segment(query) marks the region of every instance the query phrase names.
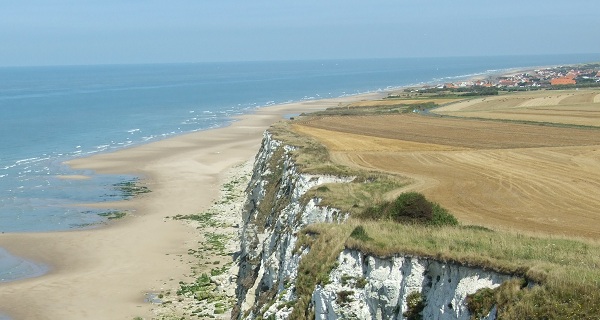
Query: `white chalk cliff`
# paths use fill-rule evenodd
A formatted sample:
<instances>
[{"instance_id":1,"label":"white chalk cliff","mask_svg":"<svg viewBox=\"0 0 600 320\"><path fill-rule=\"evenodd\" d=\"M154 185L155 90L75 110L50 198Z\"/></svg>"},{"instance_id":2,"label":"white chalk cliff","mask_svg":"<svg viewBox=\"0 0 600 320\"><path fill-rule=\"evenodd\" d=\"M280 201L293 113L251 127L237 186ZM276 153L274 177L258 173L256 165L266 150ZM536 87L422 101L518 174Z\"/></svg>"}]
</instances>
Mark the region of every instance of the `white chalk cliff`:
<instances>
[{"instance_id":1,"label":"white chalk cliff","mask_svg":"<svg viewBox=\"0 0 600 320\"><path fill-rule=\"evenodd\" d=\"M233 319L287 319L293 309L296 298L295 287L299 263L310 248L296 248L298 232L308 224L320 222L341 223L347 218L346 214L335 208L319 206L320 199L305 195L311 188L326 183L340 183L351 181L353 177L318 176L301 173L294 163L291 152L294 148L277 141L267 131L255 160L253 175L247 190L248 196L244 207L239 258L240 264L236 293L238 302L232 314ZM481 269L436 261L431 259L398 255L386 258L370 256L354 250L345 249L338 257L338 263L329 276L329 283L314 287L311 306L317 319L406 319L404 314L408 311L407 298L412 295L422 300L422 319L471 319L465 304L465 297L484 287L494 288L511 277ZM496 319L493 311L487 318Z\"/></svg>"}]
</instances>

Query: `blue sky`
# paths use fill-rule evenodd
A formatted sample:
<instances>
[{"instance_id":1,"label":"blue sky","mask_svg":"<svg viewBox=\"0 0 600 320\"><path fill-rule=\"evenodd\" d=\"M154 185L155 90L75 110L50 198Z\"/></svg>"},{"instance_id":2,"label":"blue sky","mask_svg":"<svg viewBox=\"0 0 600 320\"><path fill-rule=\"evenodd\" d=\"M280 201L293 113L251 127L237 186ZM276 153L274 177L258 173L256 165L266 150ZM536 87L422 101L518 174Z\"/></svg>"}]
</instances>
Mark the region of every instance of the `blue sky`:
<instances>
[{"instance_id":1,"label":"blue sky","mask_svg":"<svg viewBox=\"0 0 600 320\"><path fill-rule=\"evenodd\" d=\"M173 0L167 1L143 0L9 0L0 0L0 66L187 62L226 61L414 57L586 53L600 53L600 18L600 0L520 0L492 1L458 0L452 1L418 0L313 0L293 1L281 0L231 1Z\"/></svg>"}]
</instances>

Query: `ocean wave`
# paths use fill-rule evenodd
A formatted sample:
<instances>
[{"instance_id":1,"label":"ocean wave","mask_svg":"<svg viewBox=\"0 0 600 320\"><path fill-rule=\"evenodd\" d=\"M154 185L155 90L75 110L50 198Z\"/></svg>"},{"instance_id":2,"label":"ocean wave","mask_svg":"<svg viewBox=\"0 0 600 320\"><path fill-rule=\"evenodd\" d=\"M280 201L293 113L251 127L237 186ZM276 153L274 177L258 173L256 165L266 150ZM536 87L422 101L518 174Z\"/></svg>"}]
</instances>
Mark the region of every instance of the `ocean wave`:
<instances>
[{"instance_id":1,"label":"ocean wave","mask_svg":"<svg viewBox=\"0 0 600 320\"><path fill-rule=\"evenodd\" d=\"M457 79L466 79L484 75L489 75L508 72L508 71L512 69L489 69L487 70L482 72L478 72L460 75L443 77L439 78L433 78L433 81L454 80Z\"/></svg>"},{"instance_id":2,"label":"ocean wave","mask_svg":"<svg viewBox=\"0 0 600 320\"><path fill-rule=\"evenodd\" d=\"M24 163L31 163L39 161L41 161L39 157L34 157L32 158L28 158L15 161L15 164L20 165Z\"/></svg>"}]
</instances>

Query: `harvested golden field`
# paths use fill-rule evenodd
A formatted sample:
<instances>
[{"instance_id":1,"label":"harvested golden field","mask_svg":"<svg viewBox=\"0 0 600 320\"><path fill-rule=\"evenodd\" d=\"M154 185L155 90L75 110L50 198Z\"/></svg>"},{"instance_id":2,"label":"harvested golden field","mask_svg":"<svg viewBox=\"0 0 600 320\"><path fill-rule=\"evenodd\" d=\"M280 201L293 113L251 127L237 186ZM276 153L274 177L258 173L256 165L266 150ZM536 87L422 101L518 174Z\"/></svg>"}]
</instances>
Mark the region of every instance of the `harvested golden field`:
<instances>
[{"instance_id":1,"label":"harvested golden field","mask_svg":"<svg viewBox=\"0 0 600 320\"><path fill-rule=\"evenodd\" d=\"M600 89L590 90L537 91L479 98L453 103L437 109L431 112L438 114L462 117L515 120L594 126L600 126Z\"/></svg>"},{"instance_id":2,"label":"harvested golden field","mask_svg":"<svg viewBox=\"0 0 600 320\"><path fill-rule=\"evenodd\" d=\"M346 165L390 172L412 178L414 183L407 188L422 192L451 211L465 224L476 224L494 228L537 232L600 239L600 129L571 127L555 127L543 125L441 117L408 114L380 116L346 116L324 117L295 122L293 126L295 131L317 138L330 149L332 160Z\"/></svg>"}]
</instances>

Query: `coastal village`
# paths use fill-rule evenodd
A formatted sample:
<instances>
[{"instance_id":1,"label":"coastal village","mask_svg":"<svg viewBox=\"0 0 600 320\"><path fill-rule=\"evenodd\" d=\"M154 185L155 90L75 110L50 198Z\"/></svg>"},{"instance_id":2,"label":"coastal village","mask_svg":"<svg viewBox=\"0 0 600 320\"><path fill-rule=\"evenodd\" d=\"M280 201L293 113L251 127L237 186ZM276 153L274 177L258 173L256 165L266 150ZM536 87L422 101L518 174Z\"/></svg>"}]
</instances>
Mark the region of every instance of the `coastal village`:
<instances>
[{"instance_id":1,"label":"coastal village","mask_svg":"<svg viewBox=\"0 0 600 320\"><path fill-rule=\"evenodd\" d=\"M566 87L570 87L574 86L581 87L593 87L600 86L600 64L585 64L587 65L562 67L563 66L533 70L511 74L507 74L500 76L490 76L484 79L473 79L455 82L440 84L433 86L424 86L423 89L456 89L478 87L497 88L503 90L513 91L520 90L534 90L543 88Z\"/></svg>"}]
</instances>

